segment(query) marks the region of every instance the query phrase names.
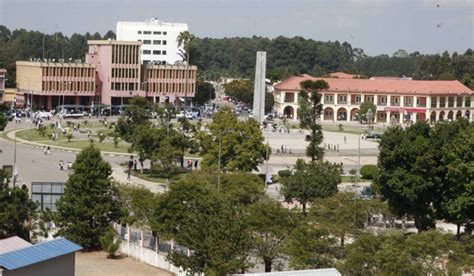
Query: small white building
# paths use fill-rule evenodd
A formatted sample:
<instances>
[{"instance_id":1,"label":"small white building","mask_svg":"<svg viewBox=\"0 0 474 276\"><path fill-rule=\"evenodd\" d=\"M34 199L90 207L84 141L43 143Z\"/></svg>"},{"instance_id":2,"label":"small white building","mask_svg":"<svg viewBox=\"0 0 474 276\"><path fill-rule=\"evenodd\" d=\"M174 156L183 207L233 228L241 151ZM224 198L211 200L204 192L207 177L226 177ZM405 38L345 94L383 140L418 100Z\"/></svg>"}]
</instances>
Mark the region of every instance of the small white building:
<instances>
[{"instance_id":1,"label":"small white building","mask_svg":"<svg viewBox=\"0 0 474 276\"><path fill-rule=\"evenodd\" d=\"M151 63L164 64L175 64L175 62L184 60L183 59L179 52L184 48L182 46L178 47L177 39L180 33L188 30L188 25L185 23L175 23L162 21L155 18L153 18L144 22L131 22L121 21L117 22L117 31L116 29L117 40L122 41L138 41L142 42L141 51L141 60L143 64Z\"/></svg>"}]
</instances>

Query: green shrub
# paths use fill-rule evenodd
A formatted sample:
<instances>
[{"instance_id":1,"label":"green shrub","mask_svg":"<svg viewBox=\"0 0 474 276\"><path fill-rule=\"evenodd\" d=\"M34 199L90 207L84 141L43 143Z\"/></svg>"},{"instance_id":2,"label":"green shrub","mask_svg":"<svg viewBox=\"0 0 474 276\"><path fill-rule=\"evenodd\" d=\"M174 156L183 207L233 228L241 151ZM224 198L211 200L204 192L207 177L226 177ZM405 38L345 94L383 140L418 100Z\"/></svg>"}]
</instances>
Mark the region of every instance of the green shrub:
<instances>
[{"instance_id":1,"label":"green shrub","mask_svg":"<svg viewBox=\"0 0 474 276\"><path fill-rule=\"evenodd\" d=\"M103 250L109 254L107 258L115 258L115 254L118 250L120 246L121 241L118 239L114 239L115 235L115 230L111 227L110 226L101 238L100 236L100 243Z\"/></svg>"},{"instance_id":2,"label":"green shrub","mask_svg":"<svg viewBox=\"0 0 474 276\"><path fill-rule=\"evenodd\" d=\"M282 177L287 177L291 176L291 171L287 169L283 170L278 171L278 173L279 177L284 178Z\"/></svg>"},{"instance_id":3,"label":"green shrub","mask_svg":"<svg viewBox=\"0 0 474 276\"><path fill-rule=\"evenodd\" d=\"M376 176L378 172L378 169L376 165L365 165L360 168L360 173L362 177L362 178L367 179L374 179Z\"/></svg>"}]
</instances>

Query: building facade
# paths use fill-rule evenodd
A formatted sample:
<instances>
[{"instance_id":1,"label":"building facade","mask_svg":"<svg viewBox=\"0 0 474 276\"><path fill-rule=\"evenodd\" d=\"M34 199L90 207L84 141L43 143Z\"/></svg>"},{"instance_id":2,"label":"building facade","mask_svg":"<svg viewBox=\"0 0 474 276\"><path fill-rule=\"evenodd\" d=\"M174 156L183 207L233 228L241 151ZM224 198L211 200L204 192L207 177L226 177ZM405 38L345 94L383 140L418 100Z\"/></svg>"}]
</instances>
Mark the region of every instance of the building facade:
<instances>
[{"instance_id":1,"label":"building facade","mask_svg":"<svg viewBox=\"0 0 474 276\"><path fill-rule=\"evenodd\" d=\"M194 97L197 66L189 66L187 77L184 65L167 65L141 64L141 42L129 41L101 40L88 41L88 51L85 62L78 61L56 61L48 60L26 61L17 61L17 84L18 92L24 95L25 105L45 109L51 109L58 106L71 105L90 107L99 105L112 106L120 106L127 102L129 98L137 96L145 97L154 102L161 102L165 101L176 102L181 96Z\"/></svg>"},{"instance_id":2,"label":"building facade","mask_svg":"<svg viewBox=\"0 0 474 276\"><path fill-rule=\"evenodd\" d=\"M307 75L291 77L276 85L274 93L275 99L275 107L278 113L283 114L292 119L297 120L298 100L298 94L301 89L300 83L305 80L325 80L329 85L329 89L321 92L322 96L323 112L320 120L331 121L357 121L360 104L367 101L374 103L378 109L374 111L374 121L382 123L401 123L414 122L420 120L428 120L432 123L445 120L453 120L459 117L465 117L473 122L474 104L474 96L472 90L457 81L426 81L404 80L384 80L325 78L317 78Z\"/></svg>"},{"instance_id":3,"label":"building facade","mask_svg":"<svg viewBox=\"0 0 474 276\"><path fill-rule=\"evenodd\" d=\"M0 67L0 104L2 104L4 100L4 94L6 78L6 74L7 70L5 69L1 69Z\"/></svg>"},{"instance_id":4,"label":"building facade","mask_svg":"<svg viewBox=\"0 0 474 276\"><path fill-rule=\"evenodd\" d=\"M183 23L174 23L161 21L156 18L153 18L144 22L117 22L117 40L130 41L137 41L142 43L141 50L141 61L145 64L149 63L162 64L174 64L178 61L182 61L183 59L179 52L183 50L182 46L178 47L177 39L180 33L188 30L187 24Z\"/></svg>"}]
</instances>

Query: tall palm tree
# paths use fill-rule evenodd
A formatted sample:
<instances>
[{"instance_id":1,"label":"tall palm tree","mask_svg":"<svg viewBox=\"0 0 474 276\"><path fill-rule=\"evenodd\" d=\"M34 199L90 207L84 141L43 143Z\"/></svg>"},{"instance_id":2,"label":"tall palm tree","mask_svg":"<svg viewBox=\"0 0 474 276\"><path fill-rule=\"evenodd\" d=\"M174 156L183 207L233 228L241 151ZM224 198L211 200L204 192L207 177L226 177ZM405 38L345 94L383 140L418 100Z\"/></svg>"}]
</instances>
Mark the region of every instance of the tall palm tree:
<instances>
[{"instance_id":1,"label":"tall palm tree","mask_svg":"<svg viewBox=\"0 0 474 276\"><path fill-rule=\"evenodd\" d=\"M178 35L177 40L178 47L183 47L183 50L179 49L179 53L178 53L182 58L183 61L186 61L185 80L185 98L184 107L186 113L187 98L188 82L188 77L189 73L188 69L189 64L190 48L191 41L193 40L194 36L192 35L187 31L183 31Z\"/></svg>"}]
</instances>

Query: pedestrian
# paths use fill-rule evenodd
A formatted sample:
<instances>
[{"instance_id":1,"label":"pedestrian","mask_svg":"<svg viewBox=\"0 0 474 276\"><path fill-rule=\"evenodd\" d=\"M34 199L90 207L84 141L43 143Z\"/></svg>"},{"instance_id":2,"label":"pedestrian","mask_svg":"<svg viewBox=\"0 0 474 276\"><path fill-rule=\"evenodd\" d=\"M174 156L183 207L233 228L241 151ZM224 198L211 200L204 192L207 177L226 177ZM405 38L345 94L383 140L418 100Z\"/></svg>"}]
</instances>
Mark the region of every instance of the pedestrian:
<instances>
[{"instance_id":1,"label":"pedestrian","mask_svg":"<svg viewBox=\"0 0 474 276\"><path fill-rule=\"evenodd\" d=\"M196 171L198 167L198 160L195 160L194 163L194 167Z\"/></svg>"},{"instance_id":2,"label":"pedestrian","mask_svg":"<svg viewBox=\"0 0 474 276\"><path fill-rule=\"evenodd\" d=\"M346 145L347 140L346 136L344 136L344 142Z\"/></svg>"},{"instance_id":3,"label":"pedestrian","mask_svg":"<svg viewBox=\"0 0 474 276\"><path fill-rule=\"evenodd\" d=\"M127 180L130 180L131 171L133 166L133 156L130 156L130 158L128 162Z\"/></svg>"},{"instance_id":4,"label":"pedestrian","mask_svg":"<svg viewBox=\"0 0 474 276\"><path fill-rule=\"evenodd\" d=\"M47 150L45 145L43 148L44 154L45 156L47 154Z\"/></svg>"},{"instance_id":5,"label":"pedestrian","mask_svg":"<svg viewBox=\"0 0 474 276\"><path fill-rule=\"evenodd\" d=\"M67 163L67 170L69 174L72 172L72 163L73 162L69 161Z\"/></svg>"},{"instance_id":6,"label":"pedestrian","mask_svg":"<svg viewBox=\"0 0 474 276\"><path fill-rule=\"evenodd\" d=\"M281 152L283 155L284 151L284 147L285 146L281 145Z\"/></svg>"},{"instance_id":7,"label":"pedestrian","mask_svg":"<svg viewBox=\"0 0 474 276\"><path fill-rule=\"evenodd\" d=\"M337 144L337 150L336 148L337 152L339 152L339 148L340 148L339 144Z\"/></svg>"},{"instance_id":8,"label":"pedestrian","mask_svg":"<svg viewBox=\"0 0 474 276\"><path fill-rule=\"evenodd\" d=\"M134 159L133 162L133 168L136 173L137 170L137 163L138 163L136 159Z\"/></svg>"},{"instance_id":9,"label":"pedestrian","mask_svg":"<svg viewBox=\"0 0 474 276\"><path fill-rule=\"evenodd\" d=\"M192 171L193 161L190 159L188 159L187 163L187 167L188 171Z\"/></svg>"},{"instance_id":10,"label":"pedestrian","mask_svg":"<svg viewBox=\"0 0 474 276\"><path fill-rule=\"evenodd\" d=\"M47 150L46 154L49 155L50 155L50 146L47 146Z\"/></svg>"},{"instance_id":11,"label":"pedestrian","mask_svg":"<svg viewBox=\"0 0 474 276\"><path fill-rule=\"evenodd\" d=\"M64 170L64 164L62 160L60 160L59 163L59 170L62 171Z\"/></svg>"}]
</instances>

